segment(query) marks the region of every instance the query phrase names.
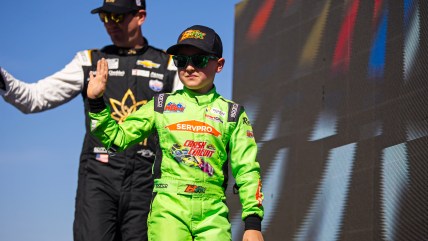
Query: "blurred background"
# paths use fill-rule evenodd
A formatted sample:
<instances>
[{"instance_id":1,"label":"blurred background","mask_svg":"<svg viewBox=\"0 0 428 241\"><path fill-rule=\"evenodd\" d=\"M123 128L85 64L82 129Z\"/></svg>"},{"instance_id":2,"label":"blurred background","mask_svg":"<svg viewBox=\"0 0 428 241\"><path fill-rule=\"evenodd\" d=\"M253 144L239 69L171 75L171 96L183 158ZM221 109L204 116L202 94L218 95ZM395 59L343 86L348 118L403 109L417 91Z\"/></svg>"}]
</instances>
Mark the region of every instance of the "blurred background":
<instances>
[{"instance_id":1,"label":"blurred background","mask_svg":"<svg viewBox=\"0 0 428 241\"><path fill-rule=\"evenodd\" d=\"M25 115L4 101L0 100L0 113L1 117L0 131L1 135L0 142L0 240L9 241L63 241L72 240L72 226L74 214L74 202L77 184L77 170L84 133L84 115L82 97L78 96L71 102L44 113ZM46 0L21 2L11 1L2 2L0 45L0 66L8 71L17 78L26 82L34 82L58 71L71 61L77 52L86 49L99 48L112 43L97 15L90 14L91 10L102 5L102 0ZM222 38L226 63L224 70L216 78L217 90L228 99L232 94L234 6L239 0L198 1L194 0L179 1L161 0L147 0L147 18L142 28L143 34L148 40L150 45L163 49L175 44L178 36L184 29L195 24L206 25L216 30Z\"/></svg>"}]
</instances>

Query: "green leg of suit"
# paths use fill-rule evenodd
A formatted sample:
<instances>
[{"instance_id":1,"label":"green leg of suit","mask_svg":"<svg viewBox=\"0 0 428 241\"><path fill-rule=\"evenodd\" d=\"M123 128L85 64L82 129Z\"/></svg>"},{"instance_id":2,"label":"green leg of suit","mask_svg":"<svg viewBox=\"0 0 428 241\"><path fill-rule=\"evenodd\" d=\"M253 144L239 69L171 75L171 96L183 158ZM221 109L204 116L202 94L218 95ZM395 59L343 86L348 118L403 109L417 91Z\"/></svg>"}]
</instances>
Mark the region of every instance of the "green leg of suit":
<instances>
[{"instance_id":1,"label":"green leg of suit","mask_svg":"<svg viewBox=\"0 0 428 241\"><path fill-rule=\"evenodd\" d=\"M148 233L149 241L214 241L231 241L231 226L228 217L228 209L224 202L224 197L222 198L215 196L200 194L202 195L191 195L171 193L157 193L152 203L151 211L148 220Z\"/></svg>"}]
</instances>

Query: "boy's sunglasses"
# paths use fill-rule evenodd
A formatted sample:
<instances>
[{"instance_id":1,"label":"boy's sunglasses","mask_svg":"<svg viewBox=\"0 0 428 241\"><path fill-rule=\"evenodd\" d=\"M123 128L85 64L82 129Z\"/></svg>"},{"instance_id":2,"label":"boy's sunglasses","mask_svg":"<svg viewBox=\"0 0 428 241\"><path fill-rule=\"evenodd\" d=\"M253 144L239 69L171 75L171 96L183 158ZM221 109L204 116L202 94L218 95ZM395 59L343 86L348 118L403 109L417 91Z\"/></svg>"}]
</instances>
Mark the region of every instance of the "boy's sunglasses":
<instances>
[{"instance_id":1,"label":"boy's sunglasses","mask_svg":"<svg viewBox=\"0 0 428 241\"><path fill-rule=\"evenodd\" d=\"M207 65L210 59L216 60L220 59L218 57L207 55L194 55L190 56L180 55L176 55L172 56L174 63L177 68L186 68L189 63L190 60L192 64L192 65L197 68L205 68Z\"/></svg>"},{"instance_id":2,"label":"boy's sunglasses","mask_svg":"<svg viewBox=\"0 0 428 241\"><path fill-rule=\"evenodd\" d=\"M136 11L133 11L133 12L121 14L110 13L104 12L100 12L99 14L100 20L104 23L108 23L109 21L110 20L115 23L119 23L123 22L125 17L127 14L131 14L135 15L136 13Z\"/></svg>"}]
</instances>

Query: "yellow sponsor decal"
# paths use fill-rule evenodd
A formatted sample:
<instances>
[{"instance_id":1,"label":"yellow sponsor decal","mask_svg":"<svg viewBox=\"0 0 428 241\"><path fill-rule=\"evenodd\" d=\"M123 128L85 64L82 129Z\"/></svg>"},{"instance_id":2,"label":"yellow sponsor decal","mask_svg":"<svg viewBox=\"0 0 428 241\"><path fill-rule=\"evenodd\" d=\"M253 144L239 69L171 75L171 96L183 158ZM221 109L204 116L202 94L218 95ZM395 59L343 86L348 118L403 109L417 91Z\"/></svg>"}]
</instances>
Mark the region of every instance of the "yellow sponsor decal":
<instances>
[{"instance_id":1,"label":"yellow sponsor decal","mask_svg":"<svg viewBox=\"0 0 428 241\"><path fill-rule=\"evenodd\" d=\"M160 66L160 64L152 62L153 61L147 60L138 60L137 63L137 65L140 65L150 69L153 68L159 68Z\"/></svg>"},{"instance_id":2,"label":"yellow sponsor decal","mask_svg":"<svg viewBox=\"0 0 428 241\"><path fill-rule=\"evenodd\" d=\"M129 88L128 90L123 97L122 100L117 100L112 98L108 99L110 100L111 110L111 117L119 123L122 123L129 115L135 111L141 106L147 103L147 100L142 100L137 102L136 98L132 91ZM138 144L146 146L147 144L147 139L146 139L141 143Z\"/></svg>"},{"instance_id":3,"label":"yellow sponsor decal","mask_svg":"<svg viewBox=\"0 0 428 241\"><path fill-rule=\"evenodd\" d=\"M195 39L201 39L201 40L205 38L206 33L204 33L198 30L187 30L187 31L183 33L181 38L180 41L180 42L186 39L192 38Z\"/></svg>"}]
</instances>

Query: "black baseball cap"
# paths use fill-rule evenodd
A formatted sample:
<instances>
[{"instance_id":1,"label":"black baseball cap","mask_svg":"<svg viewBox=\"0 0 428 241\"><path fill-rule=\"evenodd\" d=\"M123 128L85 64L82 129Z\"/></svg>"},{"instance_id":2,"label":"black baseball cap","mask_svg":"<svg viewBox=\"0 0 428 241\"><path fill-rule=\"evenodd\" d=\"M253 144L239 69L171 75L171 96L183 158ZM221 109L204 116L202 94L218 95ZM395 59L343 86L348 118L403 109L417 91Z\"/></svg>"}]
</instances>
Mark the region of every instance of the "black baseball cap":
<instances>
[{"instance_id":1,"label":"black baseball cap","mask_svg":"<svg viewBox=\"0 0 428 241\"><path fill-rule=\"evenodd\" d=\"M222 52L223 50L221 38L219 36L214 30L208 27L200 25L194 25L184 30L179 36L176 44L168 48L166 52L171 55L176 55L178 51L181 46L192 46L197 48L201 50L206 53L212 54L220 58L222 57Z\"/></svg>"},{"instance_id":2,"label":"black baseball cap","mask_svg":"<svg viewBox=\"0 0 428 241\"><path fill-rule=\"evenodd\" d=\"M137 11L142 9L145 10L146 8L145 0L103 0L103 5L100 7L92 10L91 13L93 14L103 12L122 14L128 13L133 11Z\"/></svg>"}]
</instances>

